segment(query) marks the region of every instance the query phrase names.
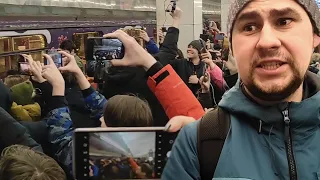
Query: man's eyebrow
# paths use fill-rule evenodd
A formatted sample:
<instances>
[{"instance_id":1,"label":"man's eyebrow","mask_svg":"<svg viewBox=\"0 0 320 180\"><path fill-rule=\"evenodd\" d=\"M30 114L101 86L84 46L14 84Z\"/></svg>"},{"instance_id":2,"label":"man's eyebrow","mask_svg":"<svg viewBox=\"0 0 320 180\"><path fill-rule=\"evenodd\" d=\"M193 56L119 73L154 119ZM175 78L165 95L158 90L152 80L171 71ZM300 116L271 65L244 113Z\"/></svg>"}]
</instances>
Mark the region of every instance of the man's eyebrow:
<instances>
[{"instance_id":1,"label":"man's eyebrow","mask_svg":"<svg viewBox=\"0 0 320 180\"><path fill-rule=\"evenodd\" d=\"M281 17L286 16L293 17L297 19L301 19L301 17L299 13L295 10L291 8L287 7L288 8L280 9L274 9L270 10L269 15L271 17L279 17L279 16Z\"/></svg>"},{"instance_id":2,"label":"man's eyebrow","mask_svg":"<svg viewBox=\"0 0 320 180\"><path fill-rule=\"evenodd\" d=\"M295 10L291 8L287 7L289 8L277 9L273 9L269 11L269 17L281 17L286 16L293 17L297 19L301 19L301 17L299 13ZM238 19L237 20L238 22L252 20L256 19L261 18L261 16L259 12L255 11L248 11L250 12L245 12L239 15Z\"/></svg>"},{"instance_id":3,"label":"man's eyebrow","mask_svg":"<svg viewBox=\"0 0 320 180\"><path fill-rule=\"evenodd\" d=\"M261 18L261 15L256 11L252 11L248 12L245 12L241 14L240 15L237 20L239 22L251 20Z\"/></svg>"}]
</instances>

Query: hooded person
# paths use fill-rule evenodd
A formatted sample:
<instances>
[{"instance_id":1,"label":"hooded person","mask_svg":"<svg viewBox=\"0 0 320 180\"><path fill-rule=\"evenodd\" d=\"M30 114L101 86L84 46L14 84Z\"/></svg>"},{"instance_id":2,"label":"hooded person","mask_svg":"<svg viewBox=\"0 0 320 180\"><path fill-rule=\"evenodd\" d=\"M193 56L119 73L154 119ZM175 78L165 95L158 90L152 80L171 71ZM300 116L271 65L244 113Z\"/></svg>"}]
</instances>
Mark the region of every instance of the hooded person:
<instances>
[{"instance_id":1,"label":"hooded person","mask_svg":"<svg viewBox=\"0 0 320 180\"><path fill-rule=\"evenodd\" d=\"M116 95L120 95L133 94L147 101L151 109L152 113L154 126L163 126L167 123L168 119L161 105L155 96L149 88L147 84L147 79L145 75L145 71L139 67L110 67L105 77L104 81L104 85L101 93L108 99Z\"/></svg>"},{"instance_id":2,"label":"hooded person","mask_svg":"<svg viewBox=\"0 0 320 180\"><path fill-rule=\"evenodd\" d=\"M40 105L33 100L34 95L35 95L33 86L31 82L30 81L26 81L15 85L10 88L10 92L11 92L13 103L12 102L11 112L12 116L17 120L24 121L39 121L41 118L41 109Z\"/></svg>"}]
</instances>

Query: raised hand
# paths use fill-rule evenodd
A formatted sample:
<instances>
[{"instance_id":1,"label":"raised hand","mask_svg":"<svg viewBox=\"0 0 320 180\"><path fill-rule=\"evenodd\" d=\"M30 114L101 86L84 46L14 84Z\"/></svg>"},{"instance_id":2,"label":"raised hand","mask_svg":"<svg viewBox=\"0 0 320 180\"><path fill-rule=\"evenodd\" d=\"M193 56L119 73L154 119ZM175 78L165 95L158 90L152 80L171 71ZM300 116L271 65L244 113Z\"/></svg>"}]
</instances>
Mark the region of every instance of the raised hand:
<instances>
[{"instance_id":1,"label":"raised hand","mask_svg":"<svg viewBox=\"0 0 320 180\"><path fill-rule=\"evenodd\" d=\"M145 42L149 42L150 41L150 37L148 35L146 31L142 30L140 30L140 38L142 38Z\"/></svg>"},{"instance_id":2,"label":"raised hand","mask_svg":"<svg viewBox=\"0 0 320 180\"><path fill-rule=\"evenodd\" d=\"M111 62L113 66L139 66L143 67L146 71L154 64L157 62L156 61L152 55L151 55L140 46L134 38L128 35L128 34L121 30L118 30L114 32L109 34L104 35L104 37L111 38L118 38L123 44L125 48L125 54L123 59L117 60L112 60Z\"/></svg>"},{"instance_id":3,"label":"raised hand","mask_svg":"<svg viewBox=\"0 0 320 180\"><path fill-rule=\"evenodd\" d=\"M210 86L211 82L210 77L207 73L206 76L207 79L205 81L205 76L202 76L199 81L200 85L201 85L202 93L206 93L210 92Z\"/></svg>"},{"instance_id":4,"label":"raised hand","mask_svg":"<svg viewBox=\"0 0 320 180\"><path fill-rule=\"evenodd\" d=\"M161 44L163 44L164 40L164 35L162 31L163 30L158 30L159 42Z\"/></svg>"},{"instance_id":5,"label":"raised hand","mask_svg":"<svg viewBox=\"0 0 320 180\"><path fill-rule=\"evenodd\" d=\"M178 131L186 125L195 121L195 119L191 117L185 116L176 116L171 119L170 120L165 127L165 131L172 132L176 132Z\"/></svg>"},{"instance_id":6,"label":"raised hand","mask_svg":"<svg viewBox=\"0 0 320 180\"><path fill-rule=\"evenodd\" d=\"M42 76L53 86L53 90L52 95L55 96L64 96L65 86L65 82L60 72L57 68L54 62L50 56L46 54L42 55L48 60L48 65L42 67Z\"/></svg>"},{"instance_id":7,"label":"raised hand","mask_svg":"<svg viewBox=\"0 0 320 180\"><path fill-rule=\"evenodd\" d=\"M38 61L34 61L31 55L23 54L21 54L27 61L29 64L30 69L29 69L32 73L32 79L37 82L42 83L45 81L47 80L43 78L41 72L42 74L42 66L40 62Z\"/></svg>"},{"instance_id":8,"label":"raised hand","mask_svg":"<svg viewBox=\"0 0 320 180\"><path fill-rule=\"evenodd\" d=\"M198 79L197 75L191 75L189 78L189 83L192 84L198 84L199 83L199 79Z\"/></svg>"},{"instance_id":9,"label":"raised hand","mask_svg":"<svg viewBox=\"0 0 320 180\"><path fill-rule=\"evenodd\" d=\"M180 20L182 15L182 11L177 5L175 11L170 13L170 14L174 20Z\"/></svg>"},{"instance_id":10,"label":"raised hand","mask_svg":"<svg viewBox=\"0 0 320 180\"><path fill-rule=\"evenodd\" d=\"M58 53L62 54L64 56L63 61L64 66L59 68L60 71L65 72L78 73L82 73L82 72L78 65L77 64L76 60L75 60L74 56L68 53L63 51L59 51Z\"/></svg>"}]
</instances>

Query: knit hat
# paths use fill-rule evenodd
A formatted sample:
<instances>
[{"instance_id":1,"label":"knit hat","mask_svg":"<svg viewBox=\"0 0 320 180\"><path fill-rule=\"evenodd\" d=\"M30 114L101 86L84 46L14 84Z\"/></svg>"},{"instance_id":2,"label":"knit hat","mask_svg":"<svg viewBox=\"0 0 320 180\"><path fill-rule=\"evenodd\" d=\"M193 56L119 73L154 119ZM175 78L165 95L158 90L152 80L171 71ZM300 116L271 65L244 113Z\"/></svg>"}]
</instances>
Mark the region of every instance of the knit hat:
<instances>
[{"instance_id":1,"label":"knit hat","mask_svg":"<svg viewBox=\"0 0 320 180\"><path fill-rule=\"evenodd\" d=\"M191 42L188 46L190 46L190 45L195 49L197 49L199 54L200 54L202 48L204 47L202 46L206 44L203 40L202 40L195 40ZM204 44L202 45L200 41L204 42L202 43Z\"/></svg>"},{"instance_id":2,"label":"knit hat","mask_svg":"<svg viewBox=\"0 0 320 180\"><path fill-rule=\"evenodd\" d=\"M17 84L10 88L10 89L12 96L13 101L17 103L19 105L24 105L31 104L33 103L32 96L34 89L32 83L29 81L25 81L25 82Z\"/></svg>"},{"instance_id":3,"label":"knit hat","mask_svg":"<svg viewBox=\"0 0 320 180\"><path fill-rule=\"evenodd\" d=\"M315 1L316 0L294 0L303 7L307 13L309 17L314 28L316 34L320 35L320 11ZM232 43L232 31L234 27L235 20L236 20L238 15L251 0L233 0L230 7L228 21L227 27L228 33L230 40L231 45Z\"/></svg>"}]
</instances>

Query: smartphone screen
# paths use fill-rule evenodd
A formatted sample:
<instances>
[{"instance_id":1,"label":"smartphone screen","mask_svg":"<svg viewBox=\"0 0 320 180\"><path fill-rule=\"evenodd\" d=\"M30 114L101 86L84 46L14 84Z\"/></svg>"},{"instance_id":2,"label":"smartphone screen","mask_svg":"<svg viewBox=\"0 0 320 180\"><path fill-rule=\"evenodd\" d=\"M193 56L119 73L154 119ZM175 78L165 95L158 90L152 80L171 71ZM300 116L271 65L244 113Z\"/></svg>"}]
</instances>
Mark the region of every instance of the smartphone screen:
<instances>
[{"instance_id":1,"label":"smartphone screen","mask_svg":"<svg viewBox=\"0 0 320 180\"><path fill-rule=\"evenodd\" d=\"M28 62L19 62L20 73L28 75L31 75L30 66Z\"/></svg>"},{"instance_id":2,"label":"smartphone screen","mask_svg":"<svg viewBox=\"0 0 320 180\"><path fill-rule=\"evenodd\" d=\"M76 173L76 177L80 179L87 173L87 177L94 177L99 180L112 179L160 179L164 167L170 154L172 146L176 136L176 134L171 134L161 131L141 131L139 132L102 132L88 133L79 138L79 133L75 135L78 138L83 140L76 140L76 144L75 151L79 150L83 152L81 157L75 153L76 155L75 161L82 159L87 159L83 162L74 162ZM82 147L87 146L86 149Z\"/></svg>"},{"instance_id":3,"label":"smartphone screen","mask_svg":"<svg viewBox=\"0 0 320 180\"><path fill-rule=\"evenodd\" d=\"M219 41L220 40L224 40L224 35L222 34L216 34L215 36L215 40Z\"/></svg>"},{"instance_id":4,"label":"smartphone screen","mask_svg":"<svg viewBox=\"0 0 320 180\"><path fill-rule=\"evenodd\" d=\"M94 60L98 61L107 60L118 59L122 59L124 56L125 51L123 43L118 39L97 38L96 38L90 38L87 40L86 55L86 59L89 60Z\"/></svg>"},{"instance_id":5,"label":"smartphone screen","mask_svg":"<svg viewBox=\"0 0 320 180\"><path fill-rule=\"evenodd\" d=\"M55 50L51 49L52 50L48 50L47 53L52 59L56 66L57 68L58 66L58 68L63 66L62 56L63 55L57 52L59 51ZM46 58L44 62L45 65L49 64L48 60Z\"/></svg>"},{"instance_id":6,"label":"smartphone screen","mask_svg":"<svg viewBox=\"0 0 320 180\"><path fill-rule=\"evenodd\" d=\"M30 66L27 60L21 55L18 56L19 69L20 73L26 75L31 75Z\"/></svg>"}]
</instances>

